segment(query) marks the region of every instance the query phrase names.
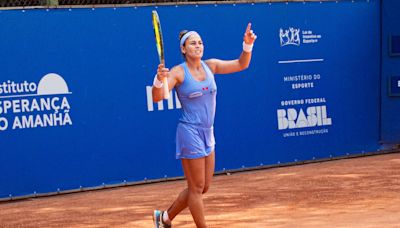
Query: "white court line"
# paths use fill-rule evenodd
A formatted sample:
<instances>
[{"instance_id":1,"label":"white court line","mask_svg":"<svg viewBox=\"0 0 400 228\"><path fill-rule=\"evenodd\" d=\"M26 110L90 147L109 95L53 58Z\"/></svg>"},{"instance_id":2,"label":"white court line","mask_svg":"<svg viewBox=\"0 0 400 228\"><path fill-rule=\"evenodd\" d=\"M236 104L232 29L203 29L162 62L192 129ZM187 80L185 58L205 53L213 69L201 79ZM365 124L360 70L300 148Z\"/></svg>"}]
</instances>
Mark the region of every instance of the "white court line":
<instances>
[{"instance_id":1,"label":"white court line","mask_svg":"<svg viewBox=\"0 0 400 228\"><path fill-rule=\"evenodd\" d=\"M2 98L11 98L26 97L38 96L51 95L59 95L68 94L72 94L72 92L67 92L69 93L53 94L30 94L16 95L4 96L0 96L0 100Z\"/></svg>"},{"instance_id":2,"label":"white court line","mask_svg":"<svg viewBox=\"0 0 400 228\"><path fill-rule=\"evenodd\" d=\"M325 60L323 59L304 59L300 60L282 60L277 62L281 64L292 63L297 63L312 62L322 62Z\"/></svg>"}]
</instances>

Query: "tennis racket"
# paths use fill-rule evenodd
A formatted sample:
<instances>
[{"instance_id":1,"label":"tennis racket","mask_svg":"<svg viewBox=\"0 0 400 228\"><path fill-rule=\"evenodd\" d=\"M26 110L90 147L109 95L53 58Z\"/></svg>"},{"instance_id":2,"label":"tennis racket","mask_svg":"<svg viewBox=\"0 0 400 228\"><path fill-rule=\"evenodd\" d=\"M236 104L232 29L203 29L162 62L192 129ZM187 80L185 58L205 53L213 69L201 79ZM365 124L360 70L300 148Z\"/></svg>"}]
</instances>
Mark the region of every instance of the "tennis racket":
<instances>
[{"instance_id":1,"label":"tennis racket","mask_svg":"<svg viewBox=\"0 0 400 228\"><path fill-rule=\"evenodd\" d=\"M155 37L158 54L160 63L164 64L165 66L164 53L164 48L162 34L161 26L159 18L157 11L153 10L152 13L152 20ZM169 93L168 82L167 78L163 78L164 100L169 98Z\"/></svg>"}]
</instances>

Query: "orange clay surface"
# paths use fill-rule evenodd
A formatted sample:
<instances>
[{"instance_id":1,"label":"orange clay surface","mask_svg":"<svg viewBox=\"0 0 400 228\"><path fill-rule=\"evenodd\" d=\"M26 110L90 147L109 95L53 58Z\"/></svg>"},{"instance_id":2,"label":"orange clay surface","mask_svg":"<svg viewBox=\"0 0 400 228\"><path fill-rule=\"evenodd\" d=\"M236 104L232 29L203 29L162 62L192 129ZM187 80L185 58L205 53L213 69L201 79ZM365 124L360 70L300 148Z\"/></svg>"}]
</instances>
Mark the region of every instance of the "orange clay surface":
<instances>
[{"instance_id":1,"label":"orange clay surface","mask_svg":"<svg viewBox=\"0 0 400 228\"><path fill-rule=\"evenodd\" d=\"M400 227L400 152L391 154L380 155L295 166L245 172L215 176L210 190L204 197L207 225L216 228L228 227L232 228L247 227L255 228L272 227L379 227ZM184 180L118 188L11 202L0 203L0 227L113 227L152 228L152 213L155 208L166 209L186 184ZM194 227L190 213L186 208L173 222L173 227Z\"/></svg>"}]
</instances>

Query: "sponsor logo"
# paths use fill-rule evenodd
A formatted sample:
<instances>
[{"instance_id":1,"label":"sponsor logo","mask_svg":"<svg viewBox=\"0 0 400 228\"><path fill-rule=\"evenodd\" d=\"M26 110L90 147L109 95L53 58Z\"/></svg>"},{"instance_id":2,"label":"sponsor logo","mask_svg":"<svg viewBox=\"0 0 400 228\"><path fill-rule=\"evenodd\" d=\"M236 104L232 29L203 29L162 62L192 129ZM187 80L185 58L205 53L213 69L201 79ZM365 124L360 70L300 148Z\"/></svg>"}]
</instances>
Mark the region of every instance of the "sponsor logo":
<instances>
[{"instance_id":1,"label":"sponsor logo","mask_svg":"<svg viewBox=\"0 0 400 228\"><path fill-rule=\"evenodd\" d=\"M332 125L332 120L328 117L327 112L327 108L324 104L323 106L316 106L306 107L305 112L303 108L295 109L297 108L279 109L277 110L278 128L279 130L292 129L296 129L303 128L321 126Z\"/></svg>"},{"instance_id":2,"label":"sponsor logo","mask_svg":"<svg viewBox=\"0 0 400 228\"><path fill-rule=\"evenodd\" d=\"M284 46L288 45L292 45L299 46L300 44L300 29L296 29L292 27L289 27L289 29L285 29L280 28L279 32L280 42L281 47Z\"/></svg>"},{"instance_id":3,"label":"sponsor logo","mask_svg":"<svg viewBox=\"0 0 400 228\"><path fill-rule=\"evenodd\" d=\"M60 75L53 73L49 73L42 77L38 84L26 81L20 82L9 80L0 83L0 131L23 129L43 127L52 127L72 125L72 120L70 114L71 107L68 101L68 97L71 93L66 82Z\"/></svg>"},{"instance_id":4,"label":"sponsor logo","mask_svg":"<svg viewBox=\"0 0 400 228\"><path fill-rule=\"evenodd\" d=\"M280 28L279 30L280 46L282 47L290 45L299 46L302 44L312 44L320 42L318 41L323 37L319 34L315 34L312 30L302 30L299 28L290 27L287 29Z\"/></svg>"}]
</instances>

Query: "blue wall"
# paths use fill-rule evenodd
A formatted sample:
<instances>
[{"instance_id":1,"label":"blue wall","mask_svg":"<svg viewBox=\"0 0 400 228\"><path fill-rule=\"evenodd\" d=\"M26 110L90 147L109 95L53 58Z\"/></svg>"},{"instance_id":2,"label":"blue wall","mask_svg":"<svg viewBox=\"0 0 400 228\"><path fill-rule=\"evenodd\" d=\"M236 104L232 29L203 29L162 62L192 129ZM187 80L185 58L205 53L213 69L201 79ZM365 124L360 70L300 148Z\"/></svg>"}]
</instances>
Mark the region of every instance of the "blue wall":
<instances>
[{"instance_id":1,"label":"blue wall","mask_svg":"<svg viewBox=\"0 0 400 228\"><path fill-rule=\"evenodd\" d=\"M0 197L48 192L122 182L182 175L180 163L175 158L175 130L180 114L179 103L174 98L160 106L149 102L149 90L158 62L151 23L151 11L154 7L127 8L26 10L1 11L0 16L0 35L3 45L0 54L0 130ZM233 59L240 54L243 33L248 22L252 21L254 30L258 35L250 68L242 73L217 76L218 100L215 128L217 147L217 170L308 160L377 150L379 146L379 102L380 62L380 10L378 1L360 2L292 3L180 6L157 7L163 28L167 66L172 66L182 61L179 51L178 33L183 29L197 30L202 36L205 46L205 58Z\"/></svg>"},{"instance_id":2,"label":"blue wall","mask_svg":"<svg viewBox=\"0 0 400 228\"><path fill-rule=\"evenodd\" d=\"M382 81L382 90L381 94L382 98L381 108L382 112L381 124L382 128L381 142L385 144L398 144L400 141L400 98L398 90L400 90L398 83L400 80L400 55L394 56L390 54L390 37L395 36L400 37L400 16L399 12L400 6L400 2L396 0L383 0L382 3L382 75L381 73ZM392 83L389 82L393 79ZM391 85L393 89L390 89Z\"/></svg>"}]
</instances>

